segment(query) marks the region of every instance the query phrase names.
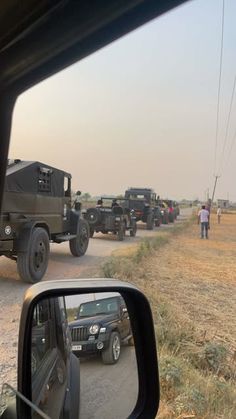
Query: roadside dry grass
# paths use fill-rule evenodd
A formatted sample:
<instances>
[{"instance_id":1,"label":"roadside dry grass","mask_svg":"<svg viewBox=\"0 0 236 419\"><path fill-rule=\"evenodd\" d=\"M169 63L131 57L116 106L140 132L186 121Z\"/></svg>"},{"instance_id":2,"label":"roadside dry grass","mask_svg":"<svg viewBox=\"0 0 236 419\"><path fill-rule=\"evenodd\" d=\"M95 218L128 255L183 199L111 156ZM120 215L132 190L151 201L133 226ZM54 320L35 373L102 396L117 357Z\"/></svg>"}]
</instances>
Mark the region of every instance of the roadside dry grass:
<instances>
[{"instance_id":1,"label":"roadside dry grass","mask_svg":"<svg viewBox=\"0 0 236 419\"><path fill-rule=\"evenodd\" d=\"M236 394L235 390L236 378L236 214L224 214L220 225L216 224L216 216L212 215L209 240L201 240L199 236L199 228L193 220L164 233L159 232L153 240L145 240L138 246L114 254L103 266L103 275L112 277L125 278L140 287L148 297L152 307L157 338L160 361L161 405L158 417L162 419L176 418L181 419L193 418L232 419L236 417Z\"/></svg>"}]
</instances>

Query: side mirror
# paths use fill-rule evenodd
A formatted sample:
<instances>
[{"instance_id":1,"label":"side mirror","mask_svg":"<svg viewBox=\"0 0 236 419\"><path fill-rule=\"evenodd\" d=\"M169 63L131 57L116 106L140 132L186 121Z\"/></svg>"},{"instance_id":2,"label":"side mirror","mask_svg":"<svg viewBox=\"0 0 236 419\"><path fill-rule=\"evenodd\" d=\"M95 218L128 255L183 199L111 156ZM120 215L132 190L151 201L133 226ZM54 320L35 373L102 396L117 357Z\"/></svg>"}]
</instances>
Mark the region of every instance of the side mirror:
<instances>
[{"instance_id":1,"label":"side mirror","mask_svg":"<svg viewBox=\"0 0 236 419\"><path fill-rule=\"evenodd\" d=\"M20 324L18 362L18 392L46 416L51 418L50 409L53 409L53 417L67 418L72 417L80 418L89 417L108 419L123 418L156 418L159 402L159 387L158 366L154 328L150 306L144 294L130 283L110 279L72 280L48 281L35 284L27 290L23 304ZM17 405L17 418L34 418L31 407L19 398ZM120 328L117 318L119 311L119 303L121 296L125 303L122 312L129 314ZM118 326L113 328L112 318L117 320ZM112 397L113 391L117 392L116 397Z\"/></svg>"}]
</instances>

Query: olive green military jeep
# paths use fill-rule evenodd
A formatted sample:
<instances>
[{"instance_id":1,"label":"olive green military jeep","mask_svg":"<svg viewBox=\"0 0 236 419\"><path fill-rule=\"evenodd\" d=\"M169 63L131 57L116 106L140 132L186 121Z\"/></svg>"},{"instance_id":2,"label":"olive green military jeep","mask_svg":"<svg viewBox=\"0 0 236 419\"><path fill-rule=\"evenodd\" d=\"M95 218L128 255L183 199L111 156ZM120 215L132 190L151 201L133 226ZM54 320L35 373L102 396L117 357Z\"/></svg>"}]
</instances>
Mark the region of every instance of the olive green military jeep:
<instances>
[{"instance_id":1,"label":"olive green military jeep","mask_svg":"<svg viewBox=\"0 0 236 419\"><path fill-rule=\"evenodd\" d=\"M6 174L4 200L0 224L0 254L17 261L18 274L26 282L34 283L41 280L47 270L50 247L50 242L59 243L68 241L72 256L81 256L86 252L89 240L89 227L87 222L81 218L79 203L73 204L71 196L71 174L39 162L31 161L9 160Z\"/></svg>"}]
</instances>

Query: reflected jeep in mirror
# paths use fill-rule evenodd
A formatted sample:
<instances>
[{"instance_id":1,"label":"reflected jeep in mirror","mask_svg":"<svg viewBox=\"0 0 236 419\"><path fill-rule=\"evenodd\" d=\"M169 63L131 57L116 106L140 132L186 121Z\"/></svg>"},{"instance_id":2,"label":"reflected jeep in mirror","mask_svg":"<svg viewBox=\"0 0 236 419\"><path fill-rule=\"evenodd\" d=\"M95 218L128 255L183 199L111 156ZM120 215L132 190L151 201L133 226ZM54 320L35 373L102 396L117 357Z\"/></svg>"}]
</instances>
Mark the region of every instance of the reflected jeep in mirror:
<instances>
[{"instance_id":1,"label":"reflected jeep in mirror","mask_svg":"<svg viewBox=\"0 0 236 419\"><path fill-rule=\"evenodd\" d=\"M72 208L71 187L71 175L63 171L41 163L32 161L8 160L2 214L0 225L0 254L16 261L19 275L22 280L29 283L36 283L42 279L47 269L51 242L57 243L68 242L72 255L77 257L84 255L87 249L89 240L89 228L87 222L81 218L80 211Z\"/></svg>"},{"instance_id":2,"label":"reflected jeep in mirror","mask_svg":"<svg viewBox=\"0 0 236 419\"><path fill-rule=\"evenodd\" d=\"M119 293L110 294L98 294L90 295L89 300L81 303L79 307L74 321L69 323L69 327L71 332L72 342L72 350L78 357L94 354L100 355L104 364L114 364L119 361L121 353L121 346L126 344L133 345L133 339L129 316L124 300ZM66 301L68 302L69 296Z\"/></svg>"},{"instance_id":3,"label":"reflected jeep in mirror","mask_svg":"<svg viewBox=\"0 0 236 419\"><path fill-rule=\"evenodd\" d=\"M45 281L34 285L26 291L21 317L19 336L18 369L18 389L14 390L9 386L3 386L14 395L0 414L1 419L49 418L54 419L87 419L92 417L96 419L139 418L155 418L159 402L159 390L158 367L153 322L149 304L145 296L134 286L125 282L110 279ZM78 324L77 330L72 326L76 321L85 323ZM100 349L104 363L97 356ZM100 348L101 342L104 346L104 356ZM76 314L77 320L70 322ZM89 351L89 344L95 350Z\"/></svg>"}]
</instances>

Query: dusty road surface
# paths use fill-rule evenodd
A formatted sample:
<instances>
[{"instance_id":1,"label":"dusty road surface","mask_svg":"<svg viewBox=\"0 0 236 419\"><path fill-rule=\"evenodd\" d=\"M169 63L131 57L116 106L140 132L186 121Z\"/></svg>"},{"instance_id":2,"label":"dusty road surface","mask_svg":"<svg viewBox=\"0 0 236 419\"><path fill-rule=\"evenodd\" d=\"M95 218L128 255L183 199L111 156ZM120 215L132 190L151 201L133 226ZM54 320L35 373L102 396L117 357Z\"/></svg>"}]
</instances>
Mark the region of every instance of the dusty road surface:
<instances>
[{"instance_id":1,"label":"dusty road surface","mask_svg":"<svg viewBox=\"0 0 236 419\"><path fill-rule=\"evenodd\" d=\"M17 349L19 318L24 294L29 285L20 281L18 277L15 262L4 257L0 257L0 328L1 332L0 337L0 390L3 383L6 381L16 387ZM70 253L68 243L56 244L51 244L51 250L48 270L43 280L89 277L92 276L98 276L101 264L113 251L137 243L144 237L152 237L162 230L172 228L172 224L164 225L151 231L147 231L142 223L138 223L138 229L136 238L132 238L127 234L126 239L122 242L117 241L115 237L111 235L95 234L94 238L90 240L87 252L82 258L74 258ZM178 219L179 224L191 214L191 209L182 210L182 214Z\"/></svg>"},{"instance_id":2,"label":"dusty road surface","mask_svg":"<svg viewBox=\"0 0 236 419\"><path fill-rule=\"evenodd\" d=\"M134 347L124 346L122 349L119 361L116 365L103 365L100 357L92 357L81 361L80 377L81 381L80 408L80 416L84 419L118 419L129 416L136 404L138 393L138 388L137 367Z\"/></svg>"}]
</instances>

